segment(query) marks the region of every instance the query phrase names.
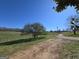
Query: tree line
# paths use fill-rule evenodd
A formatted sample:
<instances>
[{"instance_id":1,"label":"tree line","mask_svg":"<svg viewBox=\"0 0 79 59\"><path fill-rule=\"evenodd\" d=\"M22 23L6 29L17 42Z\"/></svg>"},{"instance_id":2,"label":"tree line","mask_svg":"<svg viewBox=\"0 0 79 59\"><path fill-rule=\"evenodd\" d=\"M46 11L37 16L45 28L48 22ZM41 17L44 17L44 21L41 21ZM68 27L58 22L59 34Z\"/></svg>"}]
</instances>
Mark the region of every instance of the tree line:
<instances>
[{"instance_id":1,"label":"tree line","mask_svg":"<svg viewBox=\"0 0 79 59\"><path fill-rule=\"evenodd\" d=\"M22 31L22 29L16 28L12 28L4 27L0 27L0 31L9 31L20 32Z\"/></svg>"}]
</instances>

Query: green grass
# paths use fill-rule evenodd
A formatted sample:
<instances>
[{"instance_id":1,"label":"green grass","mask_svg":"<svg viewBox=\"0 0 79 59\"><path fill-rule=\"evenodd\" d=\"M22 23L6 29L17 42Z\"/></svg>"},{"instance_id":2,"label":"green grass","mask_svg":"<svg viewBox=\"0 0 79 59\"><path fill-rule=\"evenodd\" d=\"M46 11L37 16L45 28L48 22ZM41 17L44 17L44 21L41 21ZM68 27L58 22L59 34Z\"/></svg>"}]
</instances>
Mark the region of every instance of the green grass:
<instances>
[{"instance_id":1,"label":"green grass","mask_svg":"<svg viewBox=\"0 0 79 59\"><path fill-rule=\"evenodd\" d=\"M30 42L26 42L17 44L6 45L8 44L2 45L0 47L0 56L3 56L10 55L20 50L23 50L27 48L27 49L33 45L39 42L43 41L43 39L39 40Z\"/></svg>"},{"instance_id":2,"label":"green grass","mask_svg":"<svg viewBox=\"0 0 79 59\"><path fill-rule=\"evenodd\" d=\"M15 40L26 38L30 38L32 36L30 35L26 35L22 36L21 37L20 32L16 32L4 31L5 32L0 31L0 42L3 42Z\"/></svg>"},{"instance_id":3,"label":"green grass","mask_svg":"<svg viewBox=\"0 0 79 59\"><path fill-rule=\"evenodd\" d=\"M10 31L5 31L5 32L0 31L0 56L7 56L7 55L10 55L20 50L24 50L24 49L27 49L34 45L38 43L47 40L47 39L54 39L57 34L57 33L48 33L46 35L40 35L39 37L41 37L37 39L33 39L31 34L28 35L28 34L27 35L23 35L24 36L20 35L21 33L20 32L10 32ZM41 38L42 37L42 38Z\"/></svg>"},{"instance_id":4,"label":"green grass","mask_svg":"<svg viewBox=\"0 0 79 59\"><path fill-rule=\"evenodd\" d=\"M62 58L60 59L79 59L79 41L72 41L72 42L64 44L63 47L62 52L61 56L62 54Z\"/></svg>"},{"instance_id":5,"label":"green grass","mask_svg":"<svg viewBox=\"0 0 79 59\"><path fill-rule=\"evenodd\" d=\"M74 32L64 32L62 33L66 36L73 37L79 37L79 32L77 32L75 36L73 33Z\"/></svg>"}]
</instances>

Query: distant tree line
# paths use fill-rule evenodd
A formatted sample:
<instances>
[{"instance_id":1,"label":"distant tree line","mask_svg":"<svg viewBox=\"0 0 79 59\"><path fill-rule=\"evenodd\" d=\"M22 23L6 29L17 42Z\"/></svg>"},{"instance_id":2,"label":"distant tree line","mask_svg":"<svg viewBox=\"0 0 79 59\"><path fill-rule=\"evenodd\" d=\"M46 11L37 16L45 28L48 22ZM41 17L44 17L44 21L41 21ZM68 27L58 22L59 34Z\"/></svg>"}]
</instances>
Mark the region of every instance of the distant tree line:
<instances>
[{"instance_id":1,"label":"distant tree line","mask_svg":"<svg viewBox=\"0 0 79 59\"><path fill-rule=\"evenodd\" d=\"M10 28L4 27L0 27L0 31L10 31L21 32L22 30L23 29L15 28Z\"/></svg>"}]
</instances>

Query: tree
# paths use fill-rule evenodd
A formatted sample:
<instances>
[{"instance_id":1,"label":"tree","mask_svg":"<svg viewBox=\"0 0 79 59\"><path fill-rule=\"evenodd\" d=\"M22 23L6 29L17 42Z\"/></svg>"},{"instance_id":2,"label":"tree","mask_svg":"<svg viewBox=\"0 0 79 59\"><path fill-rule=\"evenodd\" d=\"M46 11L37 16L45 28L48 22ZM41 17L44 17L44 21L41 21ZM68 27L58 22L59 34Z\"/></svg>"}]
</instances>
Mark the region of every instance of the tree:
<instances>
[{"instance_id":1,"label":"tree","mask_svg":"<svg viewBox=\"0 0 79 59\"><path fill-rule=\"evenodd\" d=\"M42 24L38 23L34 23L33 25L32 23L33 33L34 38L35 37L41 34L43 34L41 33L45 31L45 30L44 26Z\"/></svg>"},{"instance_id":2,"label":"tree","mask_svg":"<svg viewBox=\"0 0 79 59\"><path fill-rule=\"evenodd\" d=\"M56 9L57 12L60 12L65 9L69 6L74 6L77 11L79 10L79 0L54 0L56 3L57 4Z\"/></svg>"},{"instance_id":3,"label":"tree","mask_svg":"<svg viewBox=\"0 0 79 59\"><path fill-rule=\"evenodd\" d=\"M78 13L79 9L79 0L53 0L55 1L57 5L55 9L57 12L60 12L67 8L69 6L74 6L74 7ZM73 30L74 34L76 34L76 31L79 27L77 24L78 23L79 23L79 22L77 22L75 22L79 19L71 18L71 25L72 23L71 27Z\"/></svg>"},{"instance_id":4,"label":"tree","mask_svg":"<svg viewBox=\"0 0 79 59\"><path fill-rule=\"evenodd\" d=\"M32 26L29 24L28 24L24 26L23 31L26 33L30 33L32 29Z\"/></svg>"},{"instance_id":5,"label":"tree","mask_svg":"<svg viewBox=\"0 0 79 59\"><path fill-rule=\"evenodd\" d=\"M74 35L76 35L76 32L79 28L79 18L77 17L71 17L70 20L70 26L73 31Z\"/></svg>"},{"instance_id":6,"label":"tree","mask_svg":"<svg viewBox=\"0 0 79 59\"><path fill-rule=\"evenodd\" d=\"M32 34L34 38L38 37L38 34L39 36L42 32L46 31L45 30L44 26L39 23L35 23L33 24L29 24L24 26L24 32L29 33L31 33Z\"/></svg>"}]
</instances>

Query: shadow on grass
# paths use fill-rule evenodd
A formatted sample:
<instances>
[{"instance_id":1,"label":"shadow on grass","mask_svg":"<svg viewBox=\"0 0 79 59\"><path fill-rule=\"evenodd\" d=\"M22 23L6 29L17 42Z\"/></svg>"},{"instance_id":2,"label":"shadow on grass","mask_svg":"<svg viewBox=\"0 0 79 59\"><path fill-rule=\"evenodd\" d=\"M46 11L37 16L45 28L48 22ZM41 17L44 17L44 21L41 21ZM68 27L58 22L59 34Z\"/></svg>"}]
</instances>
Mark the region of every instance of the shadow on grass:
<instances>
[{"instance_id":1,"label":"shadow on grass","mask_svg":"<svg viewBox=\"0 0 79 59\"><path fill-rule=\"evenodd\" d=\"M0 43L0 46L9 45L17 44L21 43L30 42L42 39L46 38L44 37L37 37L39 38L34 38L22 39L12 41L4 42Z\"/></svg>"}]
</instances>

